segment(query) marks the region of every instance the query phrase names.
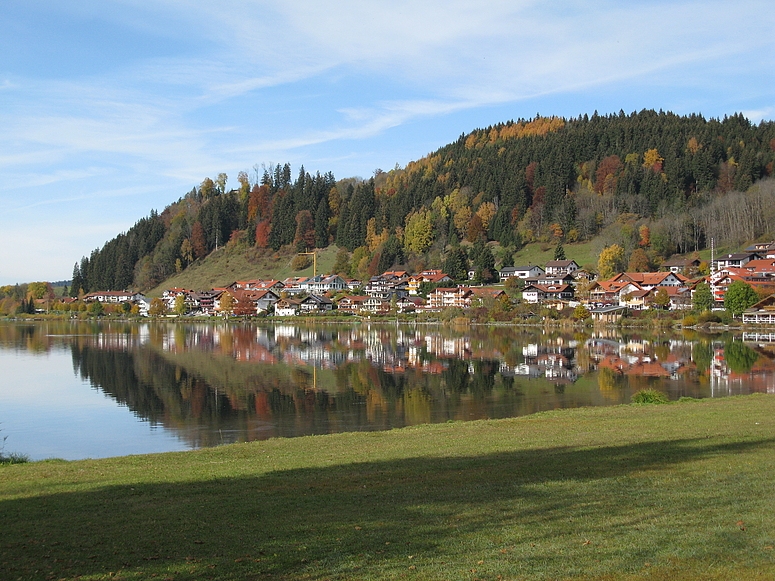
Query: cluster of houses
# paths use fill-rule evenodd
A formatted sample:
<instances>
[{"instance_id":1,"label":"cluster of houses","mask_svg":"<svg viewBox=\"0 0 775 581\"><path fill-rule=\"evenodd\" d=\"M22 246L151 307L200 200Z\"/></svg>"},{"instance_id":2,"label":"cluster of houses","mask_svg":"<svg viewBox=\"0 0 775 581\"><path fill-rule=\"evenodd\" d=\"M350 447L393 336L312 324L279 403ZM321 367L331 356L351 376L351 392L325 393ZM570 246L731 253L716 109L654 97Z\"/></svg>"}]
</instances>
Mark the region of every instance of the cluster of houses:
<instances>
[{"instance_id":1,"label":"cluster of houses","mask_svg":"<svg viewBox=\"0 0 775 581\"><path fill-rule=\"evenodd\" d=\"M311 277L294 277L283 280L259 280L237 281L225 287L199 292L174 287L163 292L162 299L171 312L179 296L183 296L187 312L202 315L213 315L227 312L239 316L273 312L275 316L293 316L306 313L319 313L336 309L344 313L357 314L385 314L390 312L407 313L421 310L440 311L447 307L469 308L475 299L496 298L506 294L502 288L486 287L442 286L452 282L451 278L440 270L427 270L411 275L405 271L391 271L375 276L364 282L335 275L319 275ZM421 287L425 282L435 287L424 299L421 295Z\"/></svg>"},{"instance_id":2,"label":"cluster of houses","mask_svg":"<svg viewBox=\"0 0 775 581\"><path fill-rule=\"evenodd\" d=\"M250 316L271 313L279 317L336 310L353 314L375 314L421 312L438 312L450 307L466 309L489 299L498 299L506 295L504 286L471 286L454 284L450 277L439 269L428 269L414 275L402 270L388 271L363 281L332 275L288 278L284 280L254 280L236 281L227 286L203 291L174 288L165 290L161 298L168 312L179 312L181 296L185 312L196 315L232 314L238 316ZM667 261L660 272L624 272L606 280L599 280L573 260L551 260L543 267L536 265L502 267L498 273L502 283L516 279L524 303L558 309L585 304L596 318L606 321L627 309L640 310L657 307L678 310L691 309L694 290L700 282L708 283L717 305L722 306L727 287L735 281L742 281L755 288L775 290L775 242L752 246L739 253L731 254L712 260L709 276L698 276L699 259L682 259ZM142 294L108 291L89 294L82 298L87 302L119 303L128 302L138 305L141 314L148 315L151 303ZM743 317L746 322L775 323L775 296L752 307Z\"/></svg>"},{"instance_id":3,"label":"cluster of houses","mask_svg":"<svg viewBox=\"0 0 775 581\"><path fill-rule=\"evenodd\" d=\"M699 283L708 283L716 307L723 307L726 291L732 283L739 281L749 285L761 295L772 295L775 291L775 241L753 245L740 252L711 259L709 275L697 276L700 259L675 259L663 263L663 271L648 273L621 273L607 280L596 280L588 289L588 302L600 311L610 313L623 308L638 310L653 307L659 300L657 293L661 292L661 299L665 304L659 307L674 310L684 310L692 308L695 289ZM743 312L743 322L775 324L775 296L770 296Z\"/></svg>"}]
</instances>

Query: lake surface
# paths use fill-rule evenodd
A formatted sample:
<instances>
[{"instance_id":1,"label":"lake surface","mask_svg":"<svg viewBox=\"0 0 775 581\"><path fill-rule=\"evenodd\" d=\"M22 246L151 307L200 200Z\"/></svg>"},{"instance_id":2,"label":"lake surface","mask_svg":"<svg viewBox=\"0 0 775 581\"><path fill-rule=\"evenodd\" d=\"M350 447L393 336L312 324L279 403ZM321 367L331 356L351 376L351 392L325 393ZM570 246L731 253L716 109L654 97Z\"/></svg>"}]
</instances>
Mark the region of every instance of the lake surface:
<instances>
[{"instance_id":1,"label":"lake surface","mask_svg":"<svg viewBox=\"0 0 775 581\"><path fill-rule=\"evenodd\" d=\"M278 325L81 322L0 323L0 441L5 436L5 452L27 453L33 460L49 458L80 459L190 449L233 442L349 431L382 430L423 423L519 416L551 409L628 403L634 392L649 387L660 389L674 399L684 396L699 398L775 391L775 344L770 336L715 336L633 333L624 336L613 330L579 334L510 327L403 326L372 324L334 325Z\"/></svg>"}]
</instances>

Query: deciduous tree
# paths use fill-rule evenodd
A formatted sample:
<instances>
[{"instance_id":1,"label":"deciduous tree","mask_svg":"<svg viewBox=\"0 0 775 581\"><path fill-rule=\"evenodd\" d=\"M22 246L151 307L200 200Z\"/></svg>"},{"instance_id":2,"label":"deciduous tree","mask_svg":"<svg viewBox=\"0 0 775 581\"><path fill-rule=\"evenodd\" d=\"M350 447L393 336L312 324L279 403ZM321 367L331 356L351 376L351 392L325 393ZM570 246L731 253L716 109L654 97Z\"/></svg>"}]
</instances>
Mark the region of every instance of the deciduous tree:
<instances>
[{"instance_id":1,"label":"deciduous tree","mask_svg":"<svg viewBox=\"0 0 775 581\"><path fill-rule=\"evenodd\" d=\"M758 296L752 287L746 283L741 281L735 281L730 284L725 293L724 300L724 306L733 316L738 317L748 308L753 305L759 300Z\"/></svg>"},{"instance_id":2,"label":"deciduous tree","mask_svg":"<svg viewBox=\"0 0 775 581\"><path fill-rule=\"evenodd\" d=\"M408 253L420 254L429 248L433 240L432 219L430 210L425 209L410 213L406 219L406 227L404 233L404 246Z\"/></svg>"},{"instance_id":3,"label":"deciduous tree","mask_svg":"<svg viewBox=\"0 0 775 581\"><path fill-rule=\"evenodd\" d=\"M152 300L149 307L149 315L154 316L160 316L166 314L167 309L166 304L162 299L157 297Z\"/></svg>"},{"instance_id":4,"label":"deciduous tree","mask_svg":"<svg viewBox=\"0 0 775 581\"><path fill-rule=\"evenodd\" d=\"M604 280L610 278L615 274L621 272L624 260L624 249L616 243L603 249L599 255L598 264L598 272L600 279Z\"/></svg>"},{"instance_id":5,"label":"deciduous tree","mask_svg":"<svg viewBox=\"0 0 775 581\"><path fill-rule=\"evenodd\" d=\"M711 310L714 302L713 296L710 287L707 283L703 282L696 285L692 295L693 309L699 312L703 312Z\"/></svg>"}]
</instances>

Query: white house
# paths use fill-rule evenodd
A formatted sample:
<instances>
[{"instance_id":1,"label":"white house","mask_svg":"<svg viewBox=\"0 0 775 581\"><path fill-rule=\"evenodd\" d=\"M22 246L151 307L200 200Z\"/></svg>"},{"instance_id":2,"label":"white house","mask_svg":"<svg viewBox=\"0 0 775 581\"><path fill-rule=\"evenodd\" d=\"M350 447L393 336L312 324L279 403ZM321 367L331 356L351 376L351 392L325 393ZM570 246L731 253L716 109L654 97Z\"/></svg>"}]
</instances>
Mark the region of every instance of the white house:
<instances>
[{"instance_id":1,"label":"white house","mask_svg":"<svg viewBox=\"0 0 775 581\"><path fill-rule=\"evenodd\" d=\"M522 279L541 277L545 272L540 266L534 265L530 265L526 266L518 266L504 267L499 270L499 276L501 280L514 277Z\"/></svg>"}]
</instances>

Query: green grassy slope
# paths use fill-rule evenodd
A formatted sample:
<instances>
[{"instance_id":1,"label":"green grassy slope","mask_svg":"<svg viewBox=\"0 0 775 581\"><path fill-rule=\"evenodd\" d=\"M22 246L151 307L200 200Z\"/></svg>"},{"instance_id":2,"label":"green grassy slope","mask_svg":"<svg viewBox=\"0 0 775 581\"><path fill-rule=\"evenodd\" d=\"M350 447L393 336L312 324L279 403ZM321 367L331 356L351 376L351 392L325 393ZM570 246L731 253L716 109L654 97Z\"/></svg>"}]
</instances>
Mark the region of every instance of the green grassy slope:
<instances>
[{"instance_id":1,"label":"green grassy slope","mask_svg":"<svg viewBox=\"0 0 775 581\"><path fill-rule=\"evenodd\" d=\"M270 249L249 249L242 245L228 245L196 262L180 273L169 278L146 294L151 297L160 296L165 289L176 287L197 290L208 289L229 284L237 280L268 279L284 279L291 276L312 276L313 266L295 272L291 267L291 260L295 255L289 252L276 253ZM330 272L335 262L338 249L334 244L318 251L317 264L318 273Z\"/></svg>"},{"instance_id":2,"label":"green grassy slope","mask_svg":"<svg viewBox=\"0 0 775 581\"><path fill-rule=\"evenodd\" d=\"M610 581L644 579L774 579L775 571L775 491L770 480L775 468L775 396L762 395L655 406L628 406L566 410L507 420L429 425L378 433L355 433L238 444L199 451L74 462L46 462L0 467L0 578L5 579L379 579L577 579Z\"/></svg>"}]
</instances>

